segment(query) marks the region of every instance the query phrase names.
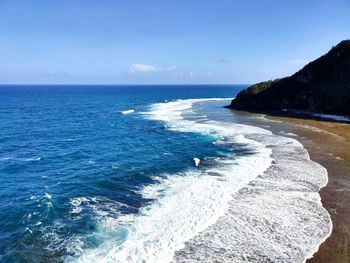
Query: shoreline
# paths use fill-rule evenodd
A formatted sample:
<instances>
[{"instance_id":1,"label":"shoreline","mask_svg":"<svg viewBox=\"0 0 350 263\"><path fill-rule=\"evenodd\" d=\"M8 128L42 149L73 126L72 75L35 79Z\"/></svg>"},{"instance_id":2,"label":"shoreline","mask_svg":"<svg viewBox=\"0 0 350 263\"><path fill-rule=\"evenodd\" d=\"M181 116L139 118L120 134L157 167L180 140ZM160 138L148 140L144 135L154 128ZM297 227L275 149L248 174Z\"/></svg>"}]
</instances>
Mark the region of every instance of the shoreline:
<instances>
[{"instance_id":1,"label":"shoreline","mask_svg":"<svg viewBox=\"0 0 350 263\"><path fill-rule=\"evenodd\" d=\"M330 236L323 241L315 252L312 257L306 260L307 263L327 263L325 262L344 263L350 261L350 209L348 205L350 202L350 194L348 193L350 184L350 125L344 123L314 119L304 119L299 116L285 115L286 116L267 115L263 117L268 120L280 122L286 132L292 132L298 136L297 138L309 153L312 160L320 164L326 168L328 172L328 184L319 191L323 206L328 212L332 220L333 228Z\"/></svg>"},{"instance_id":2,"label":"shoreline","mask_svg":"<svg viewBox=\"0 0 350 263\"><path fill-rule=\"evenodd\" d=\"M272 262L304 262L316 252L319 246L331 234L332 224L328 211L323 207L319 193L320 188L324 187L328 182L326 169L311 159L307 151L299 141L287 136L273 132L266 127L266 120L263 121L265 125L250 125L247 121L252 120L251 115L243 119L240 114L232 116L235 121L231 121L231 113L227 111L222 112L214 110L210 124L216 121L228 131L236 131L228 137L239 134L271 151L272 162L267 170L251 181L243 188L233 195L233 199L228 204L228 209L224 216L220 217L216 222L186 242L183 249L176 251L174 261L179 262L195 261L205 256L205 262L211 262L217 260L221 262L243 262L243 258L247 261L250 257L263 261L268 258ZM254 237L248 244L246 240L254 233ZM218 244L225 244L218 254ZM247 127L255 127L252 133L247 131ZM242 133L233 134L238 130L242 129ZM263 129L258 133L256 128ZM257 118L257 122L261 122L261 118ZM260 165L254 164L254 169ZM274 234L270 235L272 228ZM210 110L216 109L211 106Z\"/></svg>"},{"instance_id":3,"label":"shoreline","mask_svg":"<svg viewBox=\"0 0 350 263\"><path fill-rule=\"evenodd\" d=\"M232 108L229 104L223 107L229 109L239 112L248 112L252 114L265 114L271 117L276 117L297 119L308 120L318 121L329 122L335 123L350 124L350 116L346 115L342 115L322 113L313 112L309 111L292 109L270 110L256 110L244 109L246 110Z\"/></svg>"}]
</instances>

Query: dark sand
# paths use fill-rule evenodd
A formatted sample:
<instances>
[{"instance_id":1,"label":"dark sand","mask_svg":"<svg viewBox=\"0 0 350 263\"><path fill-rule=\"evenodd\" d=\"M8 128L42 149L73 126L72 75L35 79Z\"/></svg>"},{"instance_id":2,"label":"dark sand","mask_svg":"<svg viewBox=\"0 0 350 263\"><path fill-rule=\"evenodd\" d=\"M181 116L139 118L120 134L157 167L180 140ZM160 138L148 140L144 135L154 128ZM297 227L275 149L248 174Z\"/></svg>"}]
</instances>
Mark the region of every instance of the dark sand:
<instances>
[{"instance_id":1,"label":"dark sand","mask_svg":"<svg viewBox=\"0 0 350 263\"><path fill-rule=\"evenodd\" d=\"M290 132L297 135L296 139L300 141L309 152L311 159L323 165L328 171L329 182L320 192L323 204L331 216L333 224L333 231L330 237L320 246L319 250L313 257L306 262L311 263L350 263L350 124L345 124L313 120L300 119L288 117L278 117L266 116L266 119L277 121L276 126L287 133Z\"/></svg>"}]
</instances>

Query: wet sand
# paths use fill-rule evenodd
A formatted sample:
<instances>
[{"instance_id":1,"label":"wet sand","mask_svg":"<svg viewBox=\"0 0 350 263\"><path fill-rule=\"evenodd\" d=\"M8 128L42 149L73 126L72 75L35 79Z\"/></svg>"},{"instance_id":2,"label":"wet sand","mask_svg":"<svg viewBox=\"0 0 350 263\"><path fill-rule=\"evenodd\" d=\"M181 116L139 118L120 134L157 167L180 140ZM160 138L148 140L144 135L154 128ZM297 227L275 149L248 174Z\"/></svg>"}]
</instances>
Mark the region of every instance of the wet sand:
<instances>
[{"instance_id":1,"label":"wet sand","mask_svg":"<svg viewBox=\"0 0 350 263\"><path fill-rule=\"evenodd\" d=\"M350 263L350 124L346 124L313 120L286 117L264 116L269 120L277 121L273 127L285 132L291 136L299 135L296 139L300 141L309 152L311 159L323 165L328 171L328 176L329 182L320 192L323 204L331 216L333 224L333 230L331 235L320 247L318 251L312 258L307 261L309 263Z\"/></svg>"}]
</instances>

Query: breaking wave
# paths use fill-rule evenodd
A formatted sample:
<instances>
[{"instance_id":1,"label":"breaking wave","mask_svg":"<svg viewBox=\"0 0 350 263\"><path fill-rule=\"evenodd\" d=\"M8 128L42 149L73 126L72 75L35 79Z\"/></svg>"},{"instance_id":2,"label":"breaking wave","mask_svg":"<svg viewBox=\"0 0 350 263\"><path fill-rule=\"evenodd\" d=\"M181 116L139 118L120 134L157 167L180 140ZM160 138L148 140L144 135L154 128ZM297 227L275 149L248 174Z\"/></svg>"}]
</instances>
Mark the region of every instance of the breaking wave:
<instances>
[{"instance_id":1,"label":"breaking wave","mask_svg":"<svg viewBox=\"0 0 350 263\"><path fill-rule=\"evenodd\" d=\"M320 165L310 160L308 153L300 143L292 138L274 135L270 131L252 126L204 119L196 115L192 108L194 104L218 99L192 99L153 104L149 112L143 113L147 118L165 122L167 128L176 132L184 132L197 133L214 138L214 143L225 145L231 149L231 153L222 157L201 159L199 166L179 174L160 174L156 184L145 186L141 192L142 196L155 201L141 209L139 213L134 215L122 215L116 214L106 217L96 201L90 198L75 199L71 201L73 215L80 213L83 204L86 209L91 209L103 220L99 220L98 234L105 241L96 248L83 250L79 258L70 258L66 261L89 262L249 262L302 262L311 256L330 233L332 227L329 215L322 206L318 192L327 182L327 171ZM120 207L120 203L112 203L111 207Z\"/></svg>"}]
</instances>

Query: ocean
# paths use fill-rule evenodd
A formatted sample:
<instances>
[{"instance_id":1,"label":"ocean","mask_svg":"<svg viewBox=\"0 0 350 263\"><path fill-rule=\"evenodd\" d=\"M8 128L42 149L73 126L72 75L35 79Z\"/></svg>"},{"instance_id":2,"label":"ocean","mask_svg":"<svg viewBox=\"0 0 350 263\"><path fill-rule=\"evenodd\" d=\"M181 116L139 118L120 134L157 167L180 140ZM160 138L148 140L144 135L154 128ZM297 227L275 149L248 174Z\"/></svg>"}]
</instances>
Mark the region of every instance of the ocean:
<instances>
[{"instance_id":1,"label":"ocean","mask_svg":"<svg viewBox=\"0 0 350 263\"><path fill-rule=\"evenodd\" d=\"M244 85L198 85L166 86L162 85L132 86L47 86L43 85L23 86L0 86L0 262L7 262L211 262L303 262L312 255L331 232L332 226L328 213L322 206L318 192L327 182L327 171L320 165L312 161L303 146L291 135L276 134L272 124L258 115L237 112L224 108Z\"/></svg>"}]
</instances>

